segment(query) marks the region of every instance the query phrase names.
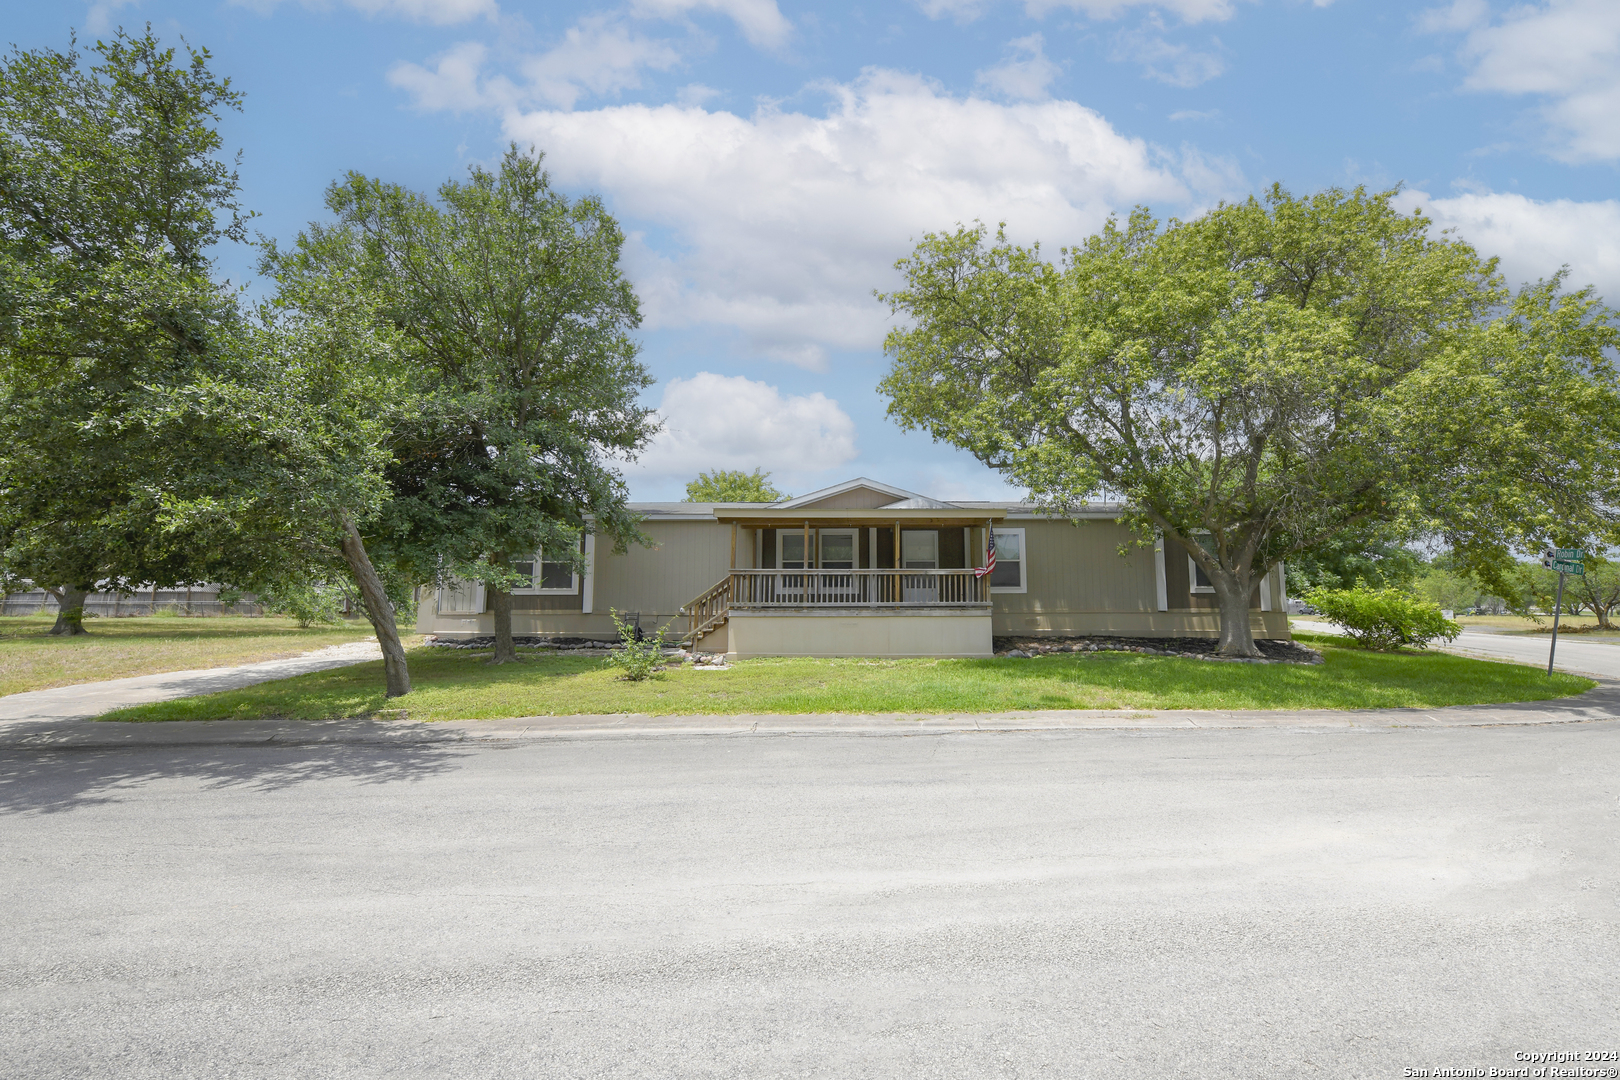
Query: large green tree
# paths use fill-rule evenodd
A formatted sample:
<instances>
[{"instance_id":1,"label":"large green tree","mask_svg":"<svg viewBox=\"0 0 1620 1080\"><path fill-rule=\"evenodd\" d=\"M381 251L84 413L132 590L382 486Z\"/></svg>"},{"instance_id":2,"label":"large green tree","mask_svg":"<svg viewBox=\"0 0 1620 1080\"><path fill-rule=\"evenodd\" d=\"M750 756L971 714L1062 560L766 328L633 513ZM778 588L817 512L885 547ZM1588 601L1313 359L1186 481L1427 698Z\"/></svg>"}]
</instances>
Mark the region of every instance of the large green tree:
<instances>
[{"instance_id":1,"label":"large green tree","mask_svg":"<svg viewBox=\"0 0 1620 1080\"><path fill-rule=\"evenodd\" d=\"M362 280L320 276L279 278L276 298L220 346L209 370L182 384L154 388L125 420L125 439L148 463L148 482L158 497L160 525L179 534L209 538L230 557L219 578L272 595L313 588L351 576L383 652L387 697L401 696L411 690L407 662L396 626L395 609L406 604L412 582L393 565L373 562L366 542L389 498L391 415L411 408L397 340L378 313L377 299Z\"/></svg>"},{"instance_id":2,"label":"large green tree","mask_svg":"<svg viewBox=\"0 0 1620 1080\"><path fill-rule=\"evenodd\" d=\"M152 387L185 382L207 360L237 318L232 295L212 278L208 251L222 239L241 240L245 230L234 165L220 159L219 113L240 107L240 96L210 71L208 51L165 49L149 30L96 43L93 64L76 49L16 51L0 65L0 570L9 582L32 581L57 595L61 612L55 632L80 633L83 599L93 587L197 581L219 557L208 541L161 528L146 462L133 452L122 420Z\"/></svg>"},{"instance_id":3,"label":"large green tree","mask_svg":"<svg viewBox=\"0 0 1620 1080\"><path fill-rule=\"evenodd\" d=\"M516 660L512 634L512 589L527 582L516 566L544 549L547 559L578 560L579 536L588 527L621 547L640 538L615 461L634 457L655 430L653 415L638 399L652 380L638 357L639 302L619 263L624 235L597 198L570 199L552 187L539 155L512 146L495 172L474 166L466 183L446 182L433 198L355 173L328 189L327 202L337 221L305 232L295 247L271 256L283 273L329 273L341 266L368 282L383 300L382 313L406 350L409 409L379 402L390 426L389 496L376 525L375 548L393 563L414 568L419 580L456 575L486 582L496 633L495 663Z\"/></svg>"},{"instance_id":4,"label":"large green tree","mask_svg":"<svg viewBox=\"0 0 1620 1080\"><path fill-rule=\"evenodd\" d=\"M1556 395L1535 411L1536 450L1561 453L1560 505L1583 505L1578 532L1613 530L1620 395L1598 345L1613 331L1606 312L1587 296L1563 297L1553 285L1525 291L1505 317L1498 310L1508 299L1492 260L1390 205L1395 192L1329 190L1300 199L1275 186L1264 198L1220 206L1194 221L1160 224L1142 209L1065 252L1057 265L978 226L926 237L899 267L906 282L886 300L909 321L886 340L893 365L883 384L894 419L968 450L1021 484L1054 514L1077 508L1102 487L1126 494L1128 523L1185 545L1213 584L1221 616L1220 649L1227 655L1255 655L1248 608L1256 580L1279 561L1355 529L1385 524L1442 531L1459 547L1492 558L1553 526L1550 517L1512 518L1545 492L1547 476L1528 465L1532 450L1504 453L1512 433L1479 433L1550 382Z\"/></svg>"},{"instance_id":5,"label":"large green tree","mask_svg":"<svg viewBox=\"0 0 1620 1080\"><path fill-rule=\"evenodd\" d=\"M751 473L735 470L714 470L701 473L686 485L686 500L696 502L713 502L772 503L790 497L770 483L770 474L756 467Z\"/></svg>"}]
</instances>

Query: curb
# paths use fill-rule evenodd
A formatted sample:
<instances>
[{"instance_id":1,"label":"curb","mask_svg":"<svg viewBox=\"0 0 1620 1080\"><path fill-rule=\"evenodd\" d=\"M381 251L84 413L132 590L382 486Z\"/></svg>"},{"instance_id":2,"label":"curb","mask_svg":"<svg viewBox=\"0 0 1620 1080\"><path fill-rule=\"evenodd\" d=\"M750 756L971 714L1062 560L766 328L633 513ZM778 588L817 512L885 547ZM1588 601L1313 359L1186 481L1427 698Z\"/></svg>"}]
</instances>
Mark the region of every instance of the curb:
<instances>
[{"instance_id":1,"label":"curb","mask_svg":"<svg viewBox=\"0 0 1620 1080\"><path fill-rule=\"evenodd\" d=\"M13 722L0 727L0 750L109 750L147 747L342 746L423 747L518 743L564 739L639 738L680 736L771 737L845 736L906 737L946 735L1237 730L1327 732L1563 725L1620 721L1620 680L1603 680L1598 687L1572 699L1430 709L1384 709L1348 711L1062 710L974 715L860 714L807 714L650 716L641 714L552 716L435 722L362 718L325 721L179 721L125 724L90 720Z\"/></svg>"}]
</instances>

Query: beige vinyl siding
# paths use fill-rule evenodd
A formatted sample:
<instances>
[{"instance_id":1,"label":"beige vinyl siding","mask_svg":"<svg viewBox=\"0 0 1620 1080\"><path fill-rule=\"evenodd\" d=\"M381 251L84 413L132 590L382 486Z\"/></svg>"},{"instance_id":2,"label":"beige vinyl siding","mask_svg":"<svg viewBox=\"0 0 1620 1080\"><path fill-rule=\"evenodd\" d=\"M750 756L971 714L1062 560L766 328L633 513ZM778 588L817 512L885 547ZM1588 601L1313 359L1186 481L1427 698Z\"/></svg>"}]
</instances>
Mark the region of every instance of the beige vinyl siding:
<instances>
[{"instance_id":1,"label":"beige vinyl siding","mask_svg":"<svg viewBox=\"0 0 1620 1080\"><path fill-rule=\"evenodd\" d=\"M994 594L995 610L1009 614L1042 612L1143 611L1156 609L1156 575L1153 548L1131 547L1123 559L1119 553L1119 545L1135 541L1132 533L1111 520L1086 520L1076 526L1060 519L1008 520L1006 527L1025 529L1023 560L1027 592Z\"/></svg>"},{"instance_id":2,"label":"beige vinyl siding","mask_svg":"<svg viewBox=\"0 0 1620 1080\"><path fill-rule=\"evenodd\" d=\"M633 546L624 554L613 554L610 542L600 537L597 543L594 609L605 614L610 608L642 612L644 625L649 617L656 616L660 622L677 614L680 607L719 581L729 571L731 526L709 521L668 521L646 520L640 528L655 543L652 548ZM746 530L738 530L739 563L751 538Z\"/></svg>"}]
</instances>

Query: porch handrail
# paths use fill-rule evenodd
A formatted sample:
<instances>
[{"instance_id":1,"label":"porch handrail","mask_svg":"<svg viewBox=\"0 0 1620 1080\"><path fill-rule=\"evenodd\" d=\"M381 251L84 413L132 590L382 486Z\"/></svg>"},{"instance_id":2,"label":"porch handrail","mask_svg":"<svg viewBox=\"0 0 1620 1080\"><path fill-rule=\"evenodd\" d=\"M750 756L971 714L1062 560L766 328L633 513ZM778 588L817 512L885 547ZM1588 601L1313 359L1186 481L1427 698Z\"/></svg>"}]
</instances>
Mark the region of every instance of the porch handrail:
<instances>
[{"instance_id":1,"label":"porch handrail","mask_svg":"<svg viewBox=\"0 0 1620 1080\"><path fill-rule=\"evenodd\" d=\"M725 621L730 605L730 599L733 583L732 575L728 575L681 608L681 613L690 616L688 635L693 642L713 627Z\"/></svg>"}]
</instances>

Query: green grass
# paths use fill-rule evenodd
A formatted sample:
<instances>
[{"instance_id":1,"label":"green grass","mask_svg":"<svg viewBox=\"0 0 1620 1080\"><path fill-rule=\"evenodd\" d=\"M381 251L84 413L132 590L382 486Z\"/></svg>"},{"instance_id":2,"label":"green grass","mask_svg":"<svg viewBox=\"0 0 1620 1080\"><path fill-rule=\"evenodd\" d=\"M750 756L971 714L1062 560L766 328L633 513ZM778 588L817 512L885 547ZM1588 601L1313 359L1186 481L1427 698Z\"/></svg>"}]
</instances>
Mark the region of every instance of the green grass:
<instances>
[{"instance_id":1,"label":"green grass","mask_svg":"<svg viewBox=\"0 0 1620 1080\"><path fill-rule=\"evenodd\" d=\"M223 666L288 657L327 646L371 637L370 626L363 622L332 628L300 629L293 620L277 618L159 616L132 618L95 618L86 621L87 635L56 639L47 635L55 616L0 616L0 695L143 674Z\"/></svg>"},{"instance_id":2,"label":"green grass","mask_svg":"<svg viewBox=\"0 0 1620 1080\"><path fill-rule=\"evenodd\" d=\"M1348 648L1333 638L1300 636L1327 655L1322 666L1242 665L1126 654L1066 654L1019 660L758 659L738 662L725 672L676 669L641 684L621 681L597 659L548 655L498 667L486 664L487 653L417 649L411 651L412 695L384 703L380 662L304 676L235 691L121 710L102 719L130 721L351 717L400 706L417 720L489 719L532 715L754 713L969 713L1050 709L1267 709L1421 707L1546 699L1584 692L1593 681L1559 673L1551 678L1534 668L1435 653L1376 654Z\"/></svg>"}]
</instances>

